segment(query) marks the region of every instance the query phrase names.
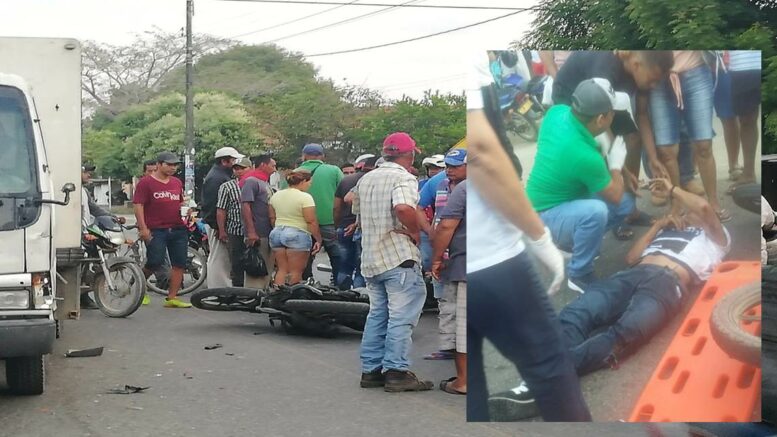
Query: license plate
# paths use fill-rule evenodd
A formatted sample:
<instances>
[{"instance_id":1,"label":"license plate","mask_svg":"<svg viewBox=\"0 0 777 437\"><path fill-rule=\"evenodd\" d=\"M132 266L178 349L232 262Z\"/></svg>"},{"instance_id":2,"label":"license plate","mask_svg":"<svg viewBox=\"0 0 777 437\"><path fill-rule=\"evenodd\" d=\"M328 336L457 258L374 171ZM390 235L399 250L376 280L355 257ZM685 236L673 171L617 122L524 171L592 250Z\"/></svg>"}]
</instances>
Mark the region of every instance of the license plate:
<instances>
[{"instance_id":1,"label":"license plate","mask_svg":"<svg viewBox=\"0 0 777 437\"><path fill-rule=\"evenodd\" d=\"M532 105L532 101L530 100L526 100L519 108L519 113L523 115L524 114L525 114L531 109Z\"/></svg>"}]
</instances>

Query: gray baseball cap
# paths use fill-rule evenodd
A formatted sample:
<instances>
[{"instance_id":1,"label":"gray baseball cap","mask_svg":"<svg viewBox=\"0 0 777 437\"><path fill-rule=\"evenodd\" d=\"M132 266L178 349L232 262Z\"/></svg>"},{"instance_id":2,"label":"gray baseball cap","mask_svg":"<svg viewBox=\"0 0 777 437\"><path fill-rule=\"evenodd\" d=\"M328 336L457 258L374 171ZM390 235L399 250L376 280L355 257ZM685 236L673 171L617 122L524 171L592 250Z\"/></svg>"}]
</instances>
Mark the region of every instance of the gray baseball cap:
<instances>
[{"instance_id":1,"label":"gray baseball cap","mask_svg":"<svg viewBox=\"0 0 777 437\"><path fill-rule=\"evenodd\" d=\"M157 157L156 163L162 162L170 164L180 164L181 160L179 159L178 155L174 154L175 153L165 151L160 153Z\"/></svg>"},{"instance_id":2,"label":"gray baseball cap","mask_svg":"<svg viewBox=\"0 0 777 437\"><path fill-rule=\"evenodd\" d=\"M617 111L627 111L631 115L631 105L629 95L623 92L615 92L609 80L601 78L593 78L582 81L576 88L572 96L572 108L577 112L583 115L592 116L607 113L612 110Z\"/></svg>"}]
</instances>

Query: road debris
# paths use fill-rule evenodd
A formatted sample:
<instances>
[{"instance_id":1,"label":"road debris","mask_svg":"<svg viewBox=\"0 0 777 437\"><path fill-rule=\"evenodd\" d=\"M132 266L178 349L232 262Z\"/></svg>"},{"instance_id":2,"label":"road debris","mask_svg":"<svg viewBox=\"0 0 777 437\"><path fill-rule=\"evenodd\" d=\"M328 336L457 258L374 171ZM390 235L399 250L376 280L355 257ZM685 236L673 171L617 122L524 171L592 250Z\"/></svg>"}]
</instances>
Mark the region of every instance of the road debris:
<instances>
[{"instance_id":1,"label":"road debris","mask_svg":"<svg viewBox=\"0 0 777 437\"><path fill-rule=\"evenodd\" d=\"M146 387L140 387L128 385L125 385L123 389L121 388L114 388L107 391L106 394L129 394L140 393L150 388L150 386Z\"/></svg>"},{"instance_id":2,"label":"road debris","mask_svg":"<svg viewBox=\"0 0 777 437\"><path fill-rule=\"evenodd\" d=\"M95 347L97 348L77 349L70 349L65 353L65 357L92 357L101 356L103 352L104 347Z\"/></svg>"},{"instance_id":3,"label":"road debris","mask_svg":"<svg viewBox=\"0 0 777 437\"><path fill-rule=\"evenodd\" d=\"M218 349L223 347L223 345L218 343L214 344L208 345L204 347L204 350L211 350Z\"/></svg>"}]
</instances>

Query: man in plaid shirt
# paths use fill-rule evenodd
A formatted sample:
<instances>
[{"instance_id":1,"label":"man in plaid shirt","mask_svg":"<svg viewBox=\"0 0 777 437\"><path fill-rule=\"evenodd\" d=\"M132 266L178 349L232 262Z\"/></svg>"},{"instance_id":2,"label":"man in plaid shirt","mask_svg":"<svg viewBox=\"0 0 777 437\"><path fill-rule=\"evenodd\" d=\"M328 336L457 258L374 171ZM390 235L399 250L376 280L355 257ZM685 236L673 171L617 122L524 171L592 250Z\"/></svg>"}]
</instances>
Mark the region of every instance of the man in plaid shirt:
<instances>
[{"instance_id":1,"label":"man in plaid shirt","mask_svg":"<svg viewBox=\"0 0 777 437\"><path fill-rule=\"evenodd\" d=\"M418 201L417 179L408 170L412 166L417 148L413 139L406 133L398 132L387 136L383 145L384 163L363 177L358 183L352 211L357 217L357 225L361 227L363 248L361 268L369 289L370 308L362 338L361 349L362 373L360 387L383 387L386 392L416 391L431 390L432 381L421 381L409 369L409 355L412 331L419 319L425 299L426 293L420 266L420 252L417 246L420 239L420 230L415 208Z\"/></svg>"},{"instance_id":2,"label":"man in plaid shirt","mask_svg":"<svg viewBox=\"0 0 777 437\"><path fill-rule=\"evenodd\" d=\"M238 183L239 178L254 166L246 156L233 165L233 172L234 178L222 184L218 191L216 217L218 225L218 239L227 244L231 265L232 286L237 287L244 287L244 270L242 264L242 257L246 247L244 242L244 238L241 217L240 189Z\"/></svg>"}]
</instances>

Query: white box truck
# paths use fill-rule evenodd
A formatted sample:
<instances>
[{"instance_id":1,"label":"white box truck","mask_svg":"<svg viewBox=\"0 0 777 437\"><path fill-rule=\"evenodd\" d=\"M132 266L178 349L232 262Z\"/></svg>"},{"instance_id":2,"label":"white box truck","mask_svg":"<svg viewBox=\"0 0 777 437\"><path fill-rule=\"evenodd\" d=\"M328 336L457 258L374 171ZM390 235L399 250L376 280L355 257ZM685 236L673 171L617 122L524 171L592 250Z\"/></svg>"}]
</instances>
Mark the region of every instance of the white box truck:
<instances>
[{"instance_id":1,"label":"white box truck","mask_svg":"<svg viewBox=\"0 0 777 437\"><path fill-rule=\"evenodd\" d=\"M0 42L0 359L5 361L7 383L11 391L18 394L39 394L43 392L45 381L45 356L51 352L63 319L78 317L79 278L78 259L83 257L81 246L81 92L80 81L81 53L80 44L74 39L24 38L1 37ZM71 192L75 192L72 201L68 202Z\"/></svg>"}]
</instances>

